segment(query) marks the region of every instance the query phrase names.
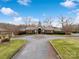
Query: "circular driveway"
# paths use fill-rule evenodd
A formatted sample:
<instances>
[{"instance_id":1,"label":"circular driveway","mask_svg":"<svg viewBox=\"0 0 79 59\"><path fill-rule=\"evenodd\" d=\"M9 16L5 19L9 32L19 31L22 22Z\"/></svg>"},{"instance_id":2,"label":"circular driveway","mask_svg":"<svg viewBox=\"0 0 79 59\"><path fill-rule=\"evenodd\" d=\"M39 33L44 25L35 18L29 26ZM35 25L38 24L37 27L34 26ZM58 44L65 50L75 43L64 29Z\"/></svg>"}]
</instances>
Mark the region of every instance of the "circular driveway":
<instances>
[{"instance_id":1,"label":"circular driveway","mask_svg":"<svg viewBox=\"0 0 79 59\"><path fill-rule=\"evenodd\" d=\"M17 39L23 39L28 40L31 42L27 44L26 44L23 49L19 50L21 51L17 53L12 59L58 59L58 56L54 50L54 48L52 48L52 47L48 41L49 40L51 40L59 38L63 38L65 37L59 36L45 35L40 35L42 34L38 35L33 35L20 37Z\"/></svg>"}]
</instances>

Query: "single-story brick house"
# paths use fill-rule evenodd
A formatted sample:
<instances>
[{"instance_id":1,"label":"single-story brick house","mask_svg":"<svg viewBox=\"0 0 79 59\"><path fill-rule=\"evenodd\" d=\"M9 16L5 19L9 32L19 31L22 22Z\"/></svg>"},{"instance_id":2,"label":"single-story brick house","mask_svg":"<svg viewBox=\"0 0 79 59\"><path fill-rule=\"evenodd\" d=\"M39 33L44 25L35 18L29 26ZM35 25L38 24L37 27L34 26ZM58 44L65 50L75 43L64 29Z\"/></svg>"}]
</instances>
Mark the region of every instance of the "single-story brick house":
<instances>
[{"instance_id":1,"label":"single-story brick house","mask_svg":"<svg viewBox=\"0 0 79 59\"><path fill-rule=\"evenodd\" d=\"M19 32L20 34L24 33L29 34L50 34L54 33L54 30L58 31L62 31L60 30L62 29L53 27L50 25L51 26L47 26L41 25L41 22L39 22L38 25L34 26L32 25L25 27L23 27L23 26L19 28Z\"/></svg>"},{"instance_id":2,"label":"single-story brick house","mask_svg":"<svg viewBox=\"0 0 79 59\"><path fill-rule=\"evenodd\" d=\"M48 27L42 26L38 26L40 27L36 26L35 27L33 26L34 27L30 26L29 27L23 28L20 29L20 33L33 34L50 34L54 33L55 29L57 31L61 31L61 29L59 28L55 28L51 26L46 26Z\"/></svg>"}]
</instances>

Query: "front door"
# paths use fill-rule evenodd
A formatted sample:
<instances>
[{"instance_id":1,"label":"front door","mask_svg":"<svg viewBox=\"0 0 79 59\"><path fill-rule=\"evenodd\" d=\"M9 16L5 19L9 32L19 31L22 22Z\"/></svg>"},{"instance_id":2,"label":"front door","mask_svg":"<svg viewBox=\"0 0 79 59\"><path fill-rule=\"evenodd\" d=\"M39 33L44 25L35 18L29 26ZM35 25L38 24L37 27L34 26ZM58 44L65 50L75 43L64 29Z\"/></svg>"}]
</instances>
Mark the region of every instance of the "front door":
<instances>
[{"instance_id":1,"label":"front door","mask_svg":"<svg viewBox=\"0 0 79 59\"><path fill-rule=\"evenodd\" d=\"M38 34L41 34L41 28L38 29Z\"/></svg>"}]
</instances>

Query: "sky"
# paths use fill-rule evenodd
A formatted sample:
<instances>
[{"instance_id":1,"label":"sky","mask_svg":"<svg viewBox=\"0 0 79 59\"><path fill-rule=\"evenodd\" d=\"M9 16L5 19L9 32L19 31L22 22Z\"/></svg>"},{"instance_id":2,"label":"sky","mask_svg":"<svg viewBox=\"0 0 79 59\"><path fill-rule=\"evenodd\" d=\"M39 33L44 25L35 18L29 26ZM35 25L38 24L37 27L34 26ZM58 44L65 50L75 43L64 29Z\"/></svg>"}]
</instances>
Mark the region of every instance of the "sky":
<instances>
[{"instance_id":1,"label":"sky","mask_svg":"<svg viewBox=\"0 0 79 59\"><path fill-rule=\"evenodd\" d=\"M55 24L57 20L58 21L57 17L62 15L65 16L73 17L74 18L74 22L77 23L79 23L79 0L0 0L0 22L3 22L15 24L22 24L23 22L23 18L28 17L29 17L34 21L40 21L38 20L43 21L44 19L44 17L54 17L54 22Z\"/></svg>"}]
</instances>

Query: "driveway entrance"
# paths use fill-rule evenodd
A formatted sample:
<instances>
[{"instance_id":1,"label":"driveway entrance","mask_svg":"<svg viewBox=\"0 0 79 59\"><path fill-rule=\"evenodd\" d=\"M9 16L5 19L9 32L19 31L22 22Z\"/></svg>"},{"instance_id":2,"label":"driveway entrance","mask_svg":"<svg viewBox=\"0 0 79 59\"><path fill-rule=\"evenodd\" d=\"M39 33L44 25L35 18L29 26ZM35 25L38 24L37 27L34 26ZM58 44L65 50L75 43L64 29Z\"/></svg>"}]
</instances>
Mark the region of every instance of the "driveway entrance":
<instances>
[{"instance_id":1,"label":"driveway entrance","mask_svg":"<svg viewBox=\"0 0 79 59\"><path fill-rule=\"evenodd\" d=\"M23 39L31 41L30 42L30 43L25 45L23 49L12 58L13 59L58 59L58 56L55 51L53 47L52 49L52 47L48 41L48 40L53 39L51 40L59 38L64 38L62 37L56 37L58 36L54 37L56 36L47 35L43 35L39 34L40 35L34 35L22 37L19 38L21 39L22 38Z\"/></svg>"}]
</instances>

